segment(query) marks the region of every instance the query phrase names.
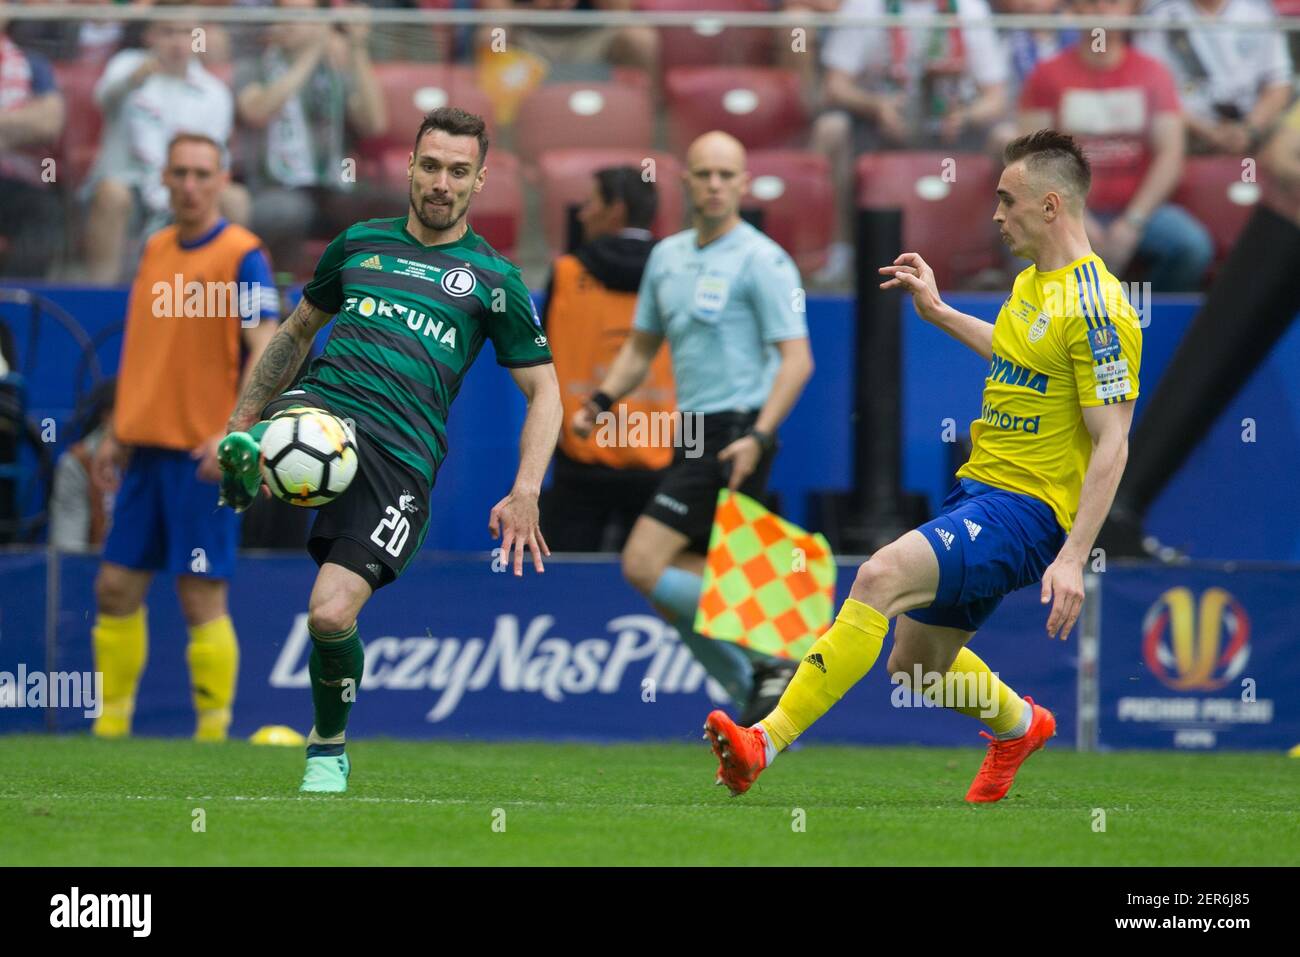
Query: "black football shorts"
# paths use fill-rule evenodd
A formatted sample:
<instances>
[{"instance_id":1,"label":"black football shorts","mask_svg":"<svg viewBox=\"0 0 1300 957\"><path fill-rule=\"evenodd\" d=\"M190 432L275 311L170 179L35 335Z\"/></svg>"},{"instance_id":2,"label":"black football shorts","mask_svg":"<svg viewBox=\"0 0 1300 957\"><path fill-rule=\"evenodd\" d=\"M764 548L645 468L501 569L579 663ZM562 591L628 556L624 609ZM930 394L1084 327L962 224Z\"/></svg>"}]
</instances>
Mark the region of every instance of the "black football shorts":
<instances>
[{"instance_id":1,"label":"black football shorts","mask_svg":"<svg viewBox=\"0 0 1300 957\"><path fill-rule=\"evenodd\" d=\"M642 514L655 519L687 536L689 551L707 555L718 491L728 485L732 464L718 460L718 454L729 444L747 433L757 418L757 411L712 413L703 415L701 454L690 458L684 444L675 448L673 460ZM737 490L760 501L764 498L776 448L763 454L754 471Z\"/></svg>"},{"instance_id":2,"label":"black football shorts","mask_svg":"<svg viewBox=\"0 0 1300 957\"><path fill-rule=\"evenodd\" d=\"M374 590L395 581L422 545L428 530L431 487L422 478L392 456L361 430L355 428L359 467L349 487L335 500L316 508L317 516L308 541L308 551L319 566L328 561L348 568L364 578ZM294 390L271 401L261 412L263 420L294 406L318 407L344 419L322 396L303 390Z\"/></svg>"}]
</instances>

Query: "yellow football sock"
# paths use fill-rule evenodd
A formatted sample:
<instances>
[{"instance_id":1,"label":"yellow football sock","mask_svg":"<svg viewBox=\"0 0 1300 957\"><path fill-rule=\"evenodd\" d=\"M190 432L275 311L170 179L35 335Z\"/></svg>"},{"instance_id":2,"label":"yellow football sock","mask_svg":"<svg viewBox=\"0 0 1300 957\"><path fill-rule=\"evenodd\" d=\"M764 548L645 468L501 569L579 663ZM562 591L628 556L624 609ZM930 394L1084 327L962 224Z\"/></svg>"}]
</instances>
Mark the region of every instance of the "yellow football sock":
<instances>
[{"instance_id":1,"label":"yellow football sock","mask_svg":"<svg viewBox=\"0 0 1300 957\"><path fill-rule=\"evenodd\" d=\"M802 661L775 709L760 723L777 750L783 750L842 698L845 693L870 670L879 655L890 623L877 609L851 598L846 600L831 628L816 641Z\"/></svg>"},{"instance_id":2,"label":"yellow football sock","mask_svg":"<svg viewBox=\"0 0 1300 957\"><path fill-rule=\"evenodd\" d=\"M95 671L103 673L102 712L95 720L92 731L97 737L111 738L129 736L139 679L145 665L147 654L147 609L142 605L129 615L117 616L98 613L91 631Z\"/></svg>"},{"instance_id":3,"label":"yellow football sock","mask_svg":"<svg viewBox=\"0 0 1300 957\"><path fill-rule=\"evenodd\" d=\"M955 711L982 721L994 734L1005 735L1018 730L1023 733L1027 726L1019 728L1028 706L1014 690L1004 682L969 648L964 647L957 656L945 677L945 703ZM958 699L968 703L958 707L953 704Z\"/></svg>"},{"instance_id":4,"label":"yellow football sock","mask_svg":"<svg viewBox=\"0 0 1300 957\"><path fill-rule=\"evenodd\" d=\"M197 715L196 741L225 741L230 721L238 668L238 644L230 617L224 615L205 623L189 627L190 641L187 650L194 705Z\"/></svg>"}]
</instances>

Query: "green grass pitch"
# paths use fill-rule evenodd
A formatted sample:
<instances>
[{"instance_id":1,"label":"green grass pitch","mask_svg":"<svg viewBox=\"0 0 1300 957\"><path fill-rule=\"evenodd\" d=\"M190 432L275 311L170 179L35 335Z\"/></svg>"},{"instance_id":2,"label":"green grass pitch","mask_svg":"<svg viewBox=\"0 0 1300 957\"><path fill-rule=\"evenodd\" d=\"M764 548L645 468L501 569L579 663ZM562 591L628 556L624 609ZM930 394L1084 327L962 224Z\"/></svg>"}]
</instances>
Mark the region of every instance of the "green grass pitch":
<instances>
[{"instance_id":1,"label":"green grass pitch","mask_svg":"<svg viewBox=\"0 0 1300 957\"><path fill-rule=\"evenodd\" d=\"M1143 753L1081 754L1053 747L1030 758L1007 800L992 806L967 806L962 798L983 753L973 749L807 747L783 756L748 795L735 799L712 783L715 763L705 744L631 745L436 743L361 740L348 747L353 760L351 790L344 796L300 796L296 791L303 765L301 749L146 739L103 743L84 736L0 736L0 865L1020 865L1294 865L1300 862L1300 819L1294 803L1300 788L1300 761L1283 755Z\"/></svg>"}]
</instances>

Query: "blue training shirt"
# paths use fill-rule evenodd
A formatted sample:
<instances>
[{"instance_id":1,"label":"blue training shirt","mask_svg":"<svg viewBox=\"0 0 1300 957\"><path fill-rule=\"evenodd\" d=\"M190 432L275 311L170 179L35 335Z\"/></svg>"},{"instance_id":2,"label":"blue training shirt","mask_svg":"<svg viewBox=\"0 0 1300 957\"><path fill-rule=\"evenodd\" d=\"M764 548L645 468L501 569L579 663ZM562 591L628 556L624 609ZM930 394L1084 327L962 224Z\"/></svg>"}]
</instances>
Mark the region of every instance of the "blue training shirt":
<instances>
[{"instance_id":1,"label":"blue training shirt","mask_svg":"<svg viewBox=\"0 0 1300 957\"><path fill-rule=\"evenodd\" d=\"M668 338L680 410L701 413L761 408L767 399L780 361L775 342L808 337L800 275L789 255L776 243L744 220L739 224L701 249L697 244L694 228L665 238L652 249L639 289L634 328Z\"/></svg>"}]
</instances>

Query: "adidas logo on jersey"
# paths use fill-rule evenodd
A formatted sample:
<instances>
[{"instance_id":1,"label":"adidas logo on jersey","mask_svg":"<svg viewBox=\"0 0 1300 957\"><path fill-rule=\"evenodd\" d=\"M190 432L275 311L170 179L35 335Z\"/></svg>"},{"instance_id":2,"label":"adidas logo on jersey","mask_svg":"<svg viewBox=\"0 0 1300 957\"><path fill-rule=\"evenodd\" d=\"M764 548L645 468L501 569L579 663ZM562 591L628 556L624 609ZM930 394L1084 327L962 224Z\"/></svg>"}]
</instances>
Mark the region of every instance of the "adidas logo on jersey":
<instances>
[{"instance_id":1,"label":"adidas logo on jersey","mask_svg":"<svg viewBox=\"0 0 1300 957\"><path fill-rule=\"evenodd\" d=\"M979 524L975 523L969 519L963 519L964 523L972 542L983 528Z\"/></svg>"},{"instance_id":2,"label":"adidas logo on jersey","mask_svg":"<svg viewBox=\"0 0 1300 957\"><path fill-rule=\"evenodd\" d=\"M377 254L363 260L360 264L361 268L376 270L382 270L382 264L379 255Z\"/></svg>"},{"instance_id":3,"label":"adidas logo on jersey","mask_svg":"<svg viewBox=\"0 0 1300 957\"><path fill-rule=\"evenodd\" d=\"M942 528L937 527L933 529L943 543L946 550L951 550L951 546L954 539L953 534Z\"/></svg>"},{"instance_id":4,"label":"adidas logo on jersey","mask_svg":"<svg viewBox=\"0 0 1300 957\"><path fill-rule=\"evenodd\" d=\"M807 656L804 661L811 664L820 670L824 675L827 671L827 670L822 657L819 653L814 653Z\"/></svg>"}]
</instances>

